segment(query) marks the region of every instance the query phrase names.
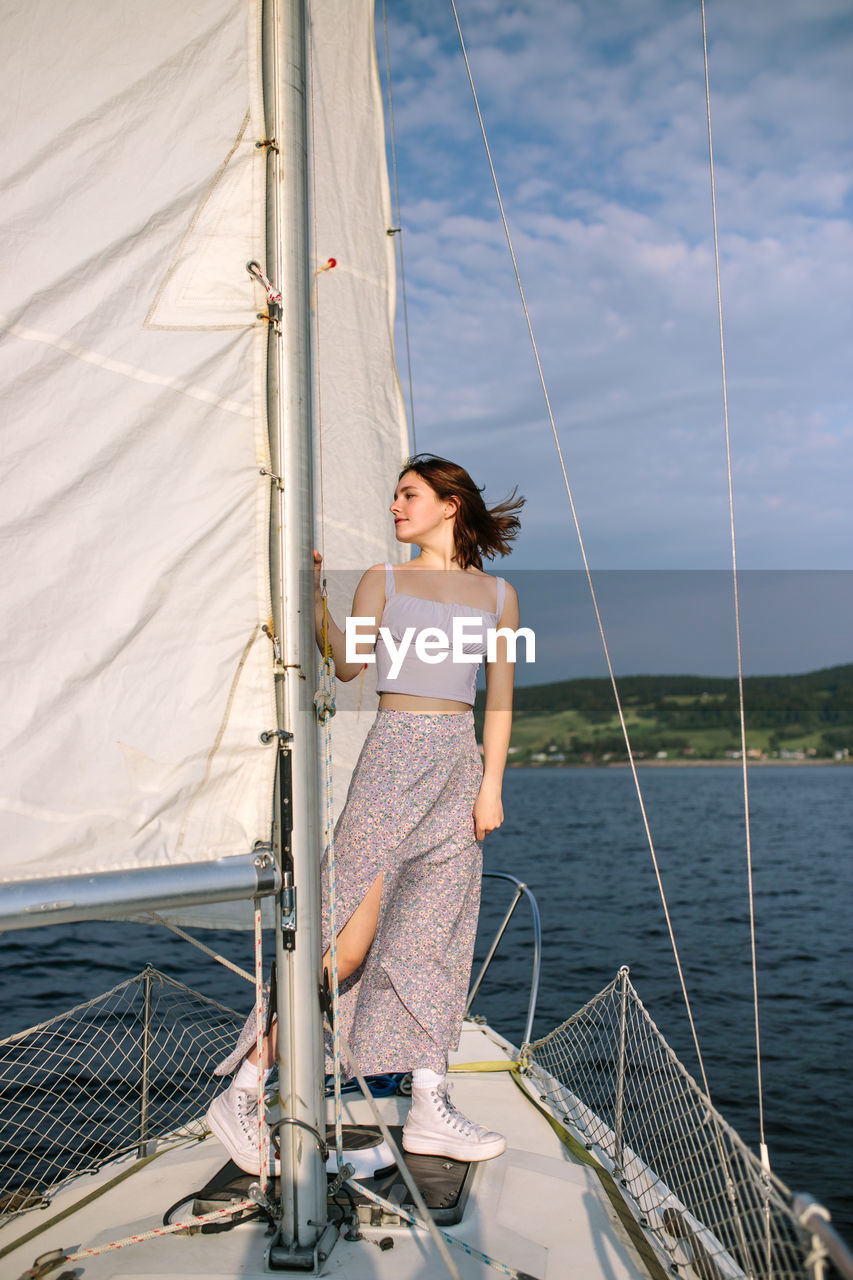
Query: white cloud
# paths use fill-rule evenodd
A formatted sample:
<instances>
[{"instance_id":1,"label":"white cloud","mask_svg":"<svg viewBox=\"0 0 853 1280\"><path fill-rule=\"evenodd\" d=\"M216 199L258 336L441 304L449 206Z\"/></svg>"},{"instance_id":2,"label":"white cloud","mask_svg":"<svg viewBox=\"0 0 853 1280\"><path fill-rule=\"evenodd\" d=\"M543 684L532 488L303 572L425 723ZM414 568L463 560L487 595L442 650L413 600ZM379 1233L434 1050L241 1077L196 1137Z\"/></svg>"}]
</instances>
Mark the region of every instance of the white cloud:
<instances>
[{"instance_id":1,"label":"white cloud","mask_svg":"<svg viewBox=\"0 0 853 1280\"><path fill-rule=\"evenodd\" d=\"M728 553L728 523L699 12L659 3L468 0L461 16L566 456L593 563L619 565L724 564ZM742 562L783 566L849 566L853 531L846 494L853 460L853 391L849 345L853 307L853 228L851 224L853 18L846 3L782 1L760 7L719 0L709 8L712 98L733 454ZM406 6L393 20L392 45L419 446L459 457L491 489L504 491L516 480L531 499L517 562L576 562L544 407L453 30L439 6Z\"/></svg>"}]
</instances>

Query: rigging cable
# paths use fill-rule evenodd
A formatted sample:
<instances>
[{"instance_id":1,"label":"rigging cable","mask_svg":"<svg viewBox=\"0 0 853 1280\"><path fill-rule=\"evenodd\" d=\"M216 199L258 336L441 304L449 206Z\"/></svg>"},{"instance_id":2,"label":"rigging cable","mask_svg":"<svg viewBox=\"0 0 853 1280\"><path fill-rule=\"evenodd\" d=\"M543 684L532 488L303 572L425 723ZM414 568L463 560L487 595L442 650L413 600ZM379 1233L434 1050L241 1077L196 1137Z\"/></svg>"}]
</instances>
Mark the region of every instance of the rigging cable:
<instances>
[{"instance_id":1,"label":"rigging cable","mask_svg":"<svg viewBox=\"0 0 853 1280\"><path fill-rule=\"evenodd\" d=\"M737 658L737 675L746 848L756 1058L761 1159L765 1171L769 1171L769 1153L766 1145L759 1016L758 982L753 869L747 760L739 585L733 493L733 481L722 298L714 162L711 121L710 88L705 0L701 0L701 19L705 81L706 111L717 303L718 316L730 527L733 597Z\"/></svg>"},{"instance_id":2,"label":"rigging cable","mask_svg":"<svg viewBox=\"0 0 853 1280\"><path fill-rule=\"evenodd\" d=\"M648 844L692 1037L706 1095L710 1098L710 1090L704 1063L658 860L643 797L629 735L587 555L548 390L512 240L465 44L455 0L450 0L469 83L473 98L500 214L530 339L569 504L612 688Z\"/></svg>"},{"instance_id":3,"label":"rigging cable","mask_svg":"<svg viewBox=\"0 0 853 1280\"><path fill-rule=\"evenodd\" d=\"M199 940L164 918L154 911L146 913L146 918L170 931L237 975L250 983L255 983L255 976L205 945Z\"/></svg>"},{"instance_id":4,"label":"rigging cable","mask_svg":"<svg viewBox=\"0 0 853 1280\"><path fill-rule=\"evenodd\" d=\"M391 76L389 42L386 0L382 0L387 92L389 113L389 125L395 198L395 229L399 250L400 281L402 301L408 377L412 456L417 454L413 383L407 304L407 294L404 264L403 235L400 204Z\"/></svg>"}]
</instances>

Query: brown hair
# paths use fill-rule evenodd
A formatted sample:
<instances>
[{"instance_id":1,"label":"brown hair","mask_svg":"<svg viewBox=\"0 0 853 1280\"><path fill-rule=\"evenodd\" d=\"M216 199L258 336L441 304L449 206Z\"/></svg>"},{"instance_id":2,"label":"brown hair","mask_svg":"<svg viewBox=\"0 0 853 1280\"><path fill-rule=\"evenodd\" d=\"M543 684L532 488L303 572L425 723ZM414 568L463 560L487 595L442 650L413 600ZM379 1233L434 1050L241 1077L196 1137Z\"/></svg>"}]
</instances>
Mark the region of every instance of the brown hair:
<instances>
[{"instance_id":1,"label":"brown hair","mask_svg":"<svg viewBox=\"0 0 853 1280\"><path fill-rule=\"evenodd\" d=\"M406 460L397 481L409 472L415 472L430 486L443 501L455 498L458 504L454 527L454 540L457 561L462 569L472 566L482 570L482 556L493 559L496 554L509 555L513 541L520 529L518 514L526 499L516 496L517 486L503 502L487 508L482 496L482 489L476 486L468 473L459 465L430 453L420 453Z\"/></svg>"}]
</instances>

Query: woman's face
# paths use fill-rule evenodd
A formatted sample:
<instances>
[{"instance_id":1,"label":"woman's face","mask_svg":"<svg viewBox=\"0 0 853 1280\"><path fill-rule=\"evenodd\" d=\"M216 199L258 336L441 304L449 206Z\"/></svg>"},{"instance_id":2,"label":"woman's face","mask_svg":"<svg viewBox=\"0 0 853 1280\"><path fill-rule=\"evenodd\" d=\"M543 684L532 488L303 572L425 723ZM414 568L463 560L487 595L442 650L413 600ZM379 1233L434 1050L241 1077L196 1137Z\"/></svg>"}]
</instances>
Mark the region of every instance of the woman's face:
<instances>
[{"instance_id":1,"label":"woman's face","mask_svg":"<svg viewBox=\"0 0 853 1280\"><path fill-rule=\"evenodd\" d=\"M454 500L442 500L431 486L414 471L404 474L399 481L390 510L394 518L396 538L401 543L421 543L421 538L439 530L455 512Z\"/></svg>"}]
</instances>

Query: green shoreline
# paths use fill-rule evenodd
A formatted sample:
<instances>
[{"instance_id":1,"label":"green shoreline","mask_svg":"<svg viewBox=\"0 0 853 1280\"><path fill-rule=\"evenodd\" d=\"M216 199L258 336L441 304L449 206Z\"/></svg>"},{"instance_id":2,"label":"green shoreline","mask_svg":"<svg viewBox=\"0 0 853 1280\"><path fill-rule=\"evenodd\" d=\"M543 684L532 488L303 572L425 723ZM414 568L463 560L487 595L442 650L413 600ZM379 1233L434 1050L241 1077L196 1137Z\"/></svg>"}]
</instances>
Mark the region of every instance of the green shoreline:
<instances>
[{"instance_id":1,"label":"green shoreline","mask_svg":"<svg viewBox=\"0 0 853 1280\"><path fill-rule=\"evenodd\" d=\"M638 759L634 762L637 768L689 768L705 767L742 769L742 761L725 759L657 760ZM597 761L579 762L575 761L554 763L521 761L507 763L507 769L529 768L534 769L592 769L631 768L628 760L612 761ZM802 767L850 767L853 763L853 757L842 760L823 758L800 760L787 760L771 759L747 761L747 769L767 767L797 768Z\"/></svg>"},{"instance_id":2,"label":"green shoreline","mask_svg":"<svg viewBox=\"0 0 853 1280\"><path fill-rule=\"evenodd\" d=\"M736 678L690 676L626 676L619 679L620 704L635 760L645 767L692 767L704 764L740 765L740 692ZM853 663L798 675L745 677L743 688L747 749L756 753L749 765L778 764L844 763L853 756ZM625 736L609 678L584 678L515 689L510 766L557 767L626 764ZM480 691L473 711L478 738L482 739L484 698Z\"/></svg>"}]
</instances>

